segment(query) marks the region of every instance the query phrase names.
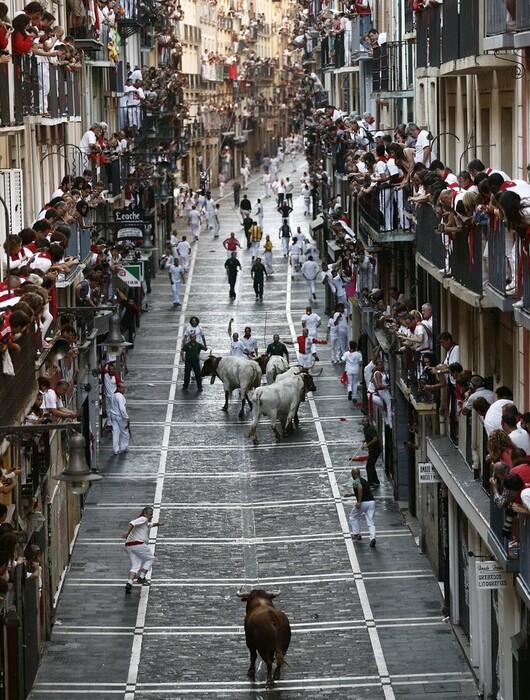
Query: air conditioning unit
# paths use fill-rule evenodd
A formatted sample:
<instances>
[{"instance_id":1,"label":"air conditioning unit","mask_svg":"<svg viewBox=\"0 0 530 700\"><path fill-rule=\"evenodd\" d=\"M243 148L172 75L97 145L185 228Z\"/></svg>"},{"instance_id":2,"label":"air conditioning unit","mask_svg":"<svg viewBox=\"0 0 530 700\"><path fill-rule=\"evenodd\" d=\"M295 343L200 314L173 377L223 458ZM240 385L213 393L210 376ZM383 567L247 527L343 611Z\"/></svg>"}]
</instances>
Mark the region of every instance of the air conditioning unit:
<instances>
[{"instance_id":1,"label":"air conditioning unit","mask_svg":"<svg viewBox=\"0 0 530 700\"><path fill-rule=\"evenodd\" d=\"M5 241L6 235L18 233L24 226L23 171L20 169L0 169L0 196L4 202L0 201L0 246Z\"/></svg>"}]
</instances>

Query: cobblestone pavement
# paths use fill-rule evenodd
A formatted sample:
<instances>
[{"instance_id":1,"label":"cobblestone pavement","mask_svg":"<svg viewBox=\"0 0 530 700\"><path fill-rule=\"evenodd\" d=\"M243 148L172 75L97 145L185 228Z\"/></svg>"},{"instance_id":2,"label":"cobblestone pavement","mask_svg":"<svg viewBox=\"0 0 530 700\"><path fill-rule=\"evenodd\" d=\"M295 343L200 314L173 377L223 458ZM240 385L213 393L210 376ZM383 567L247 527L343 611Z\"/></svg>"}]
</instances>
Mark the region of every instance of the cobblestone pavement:
<instances>
[{"instance_id":1,"label":"cobblestone pavement","mask_svg":"<svg viewBox=\"0 0 530 700\"><path fill-rule=\"evenodd\" d=\"M317 381L317 392L302 406L300 430L277 443L268 425L259 425L257 448L245 436L249 415L238 421L236 399L221 413L222 389L218 380L198 394L192 383L189 394L183 394L179 353L184 324L192 313L200 317L210 349L219 354L228 353L227 323L233 316L235 331L250 325L262 351L276 331L286 340L300 330L300 318L307 304L304 280L291 280L277 236L280 218L270 198L265 201L265 230L273 239L275 274L266 285L263 303L253 301L249 251L239 255L243 266L235 302L229 302L221 241L232 229L244 240L230 196L221 201L222 235L217 241L205 230L194 252L181 312L172 310L167 273L158 274L134 347L128 357L127 398L133 434L130 453L113 457L109 442L103 444L101 470L107 477L90 491L58 609L56 622L31 697L36 700L90 696L94 700L118 696L138 700L150 698L300 698L369 699L405 697L448 699L477 697L474 682L450 626L442 624L440 591L425 557L421 555L392 497L392 490L379 463L382 486L377 493L377 548L369 548L366 531L361 542L351 541L347 517L353 503L340 495L350 489L348 458L361 448L360 411L349 404L339 380L341 369L331 364L327 345L318 348L323 374ZM271 690L266 690L264 667L260 662L255 684L247 679L248 656L243 631L244 605L234 596L238 586L282 587L277 603L290 617L293 635L282 680ZM151 502L164 525L156 536L156 556L151 589L135 587L131 596L123 595L128 562L120 536L130 518ZM290 224L306 227L301 200L296 200ZM256 174L247 191L252 203L262 194L261 180ZM322 288L318 284L316 308L326 324ZM298 185L303 162L296 172L283 170Z\"/></svg>"}]
</instances>

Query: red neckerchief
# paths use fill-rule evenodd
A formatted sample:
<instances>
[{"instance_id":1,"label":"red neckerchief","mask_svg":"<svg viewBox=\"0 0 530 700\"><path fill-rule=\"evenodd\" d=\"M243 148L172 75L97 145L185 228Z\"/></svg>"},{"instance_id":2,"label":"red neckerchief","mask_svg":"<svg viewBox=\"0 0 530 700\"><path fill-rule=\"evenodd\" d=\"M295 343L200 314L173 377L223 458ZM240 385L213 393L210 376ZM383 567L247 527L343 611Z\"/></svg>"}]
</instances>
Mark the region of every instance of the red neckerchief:
<instances>
[{"instance_id":1,"label":"red neckerchief","mask_svg":"<svg viewBox=\"0 0 530 700\"><path fill-rule=\"evenodd\" d=\"M500 191L504 191L510 188L518 186L517 185L517 183L508 180L503 182L499 189Z\"/></svg>"}]
</instances>

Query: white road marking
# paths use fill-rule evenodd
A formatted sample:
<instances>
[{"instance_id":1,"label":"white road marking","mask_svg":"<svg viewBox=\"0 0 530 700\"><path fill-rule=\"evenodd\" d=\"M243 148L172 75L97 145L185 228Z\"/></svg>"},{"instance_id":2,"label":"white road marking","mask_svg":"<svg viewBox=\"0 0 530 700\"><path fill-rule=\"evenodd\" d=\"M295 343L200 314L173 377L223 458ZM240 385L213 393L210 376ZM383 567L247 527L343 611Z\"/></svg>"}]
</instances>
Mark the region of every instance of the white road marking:
<instances>
[{"instance_id":1,"label":"white road marking","mask_svg":"<svg viewBox=\"0 0 530 700\"><path fill-rule=\"evenodd\" d=\"M181 348L184 329L186 322L186 314L197 251L197 246L195 246L192 255L183 302L182 304L177 338L173 360L173 368L169 393L162 444L160 448L160 456L158 470L156 477L156 485L154 501L154 523L159 521L170 438L171 427L179 368L178 362ZM127 678L127 685L124 700L134 700L135 688L137 682L143 639L143 631L147 614L147 608L149 597L149 587L142 587L137 614L136 623ZM154 536L149 540L154 553L156 547L156 537L159 529L154 527Z\"/></svg>"},{"instance_id":2,"label":"white road marking","mask_svg":"<svg viewBox=\"0 0 530 700\"><path fill-rule=\"evenodd\" d=\"M342 530L345 536L346 547L352 571L355 577L355 583L363 615L367 623L372 622L374 618L364 582L362 578L363 574L361 570L353 542L350 537L346 537L350 532L349 524L342 501L342 498L323 430L315 400L311 393L307 398L315 422L315 426L320 443L320 447L326 464L330 486ZM376 628L369 626L368 630L375 660L383 688L384 695L386 700L395 700L395 695L390 683L389 674L380 639ZM286 314L293 342L296 342L296 334L291 312L291 276L288 270L287 277Z\"/></svg>"}]
</instances>

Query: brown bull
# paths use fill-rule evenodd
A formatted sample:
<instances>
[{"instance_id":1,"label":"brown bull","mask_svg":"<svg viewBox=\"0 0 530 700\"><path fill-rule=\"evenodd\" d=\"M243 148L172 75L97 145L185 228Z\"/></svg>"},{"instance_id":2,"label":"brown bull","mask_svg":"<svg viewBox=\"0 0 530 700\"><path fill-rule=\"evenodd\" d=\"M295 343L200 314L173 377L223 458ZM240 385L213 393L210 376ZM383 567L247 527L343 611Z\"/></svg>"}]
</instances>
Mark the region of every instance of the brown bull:
<instances>
[{"instance_id":1,"label":"brown bull","mask_svg":"<svg viewBox=\"0 0 530 700\"><path fill-rule=\"evenodd\" d=\"M283 612L275 608L272 599L277 596L280 592L269 592L259 589L254 589L248 593L237 592L242 601L246 601L246 613L244 625L247 646L250 652L250 665L247 675L254 678L257 653L261 656L267 667L267 686L272 686L275 680L280 679L281 666L286 664L284 657L287 652L289 646L291 635L289 620ZM272 667L275 655L277 664L273 676Z\"/></svg>"}]
</instances>

